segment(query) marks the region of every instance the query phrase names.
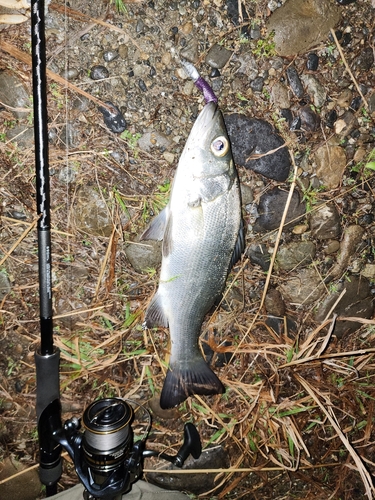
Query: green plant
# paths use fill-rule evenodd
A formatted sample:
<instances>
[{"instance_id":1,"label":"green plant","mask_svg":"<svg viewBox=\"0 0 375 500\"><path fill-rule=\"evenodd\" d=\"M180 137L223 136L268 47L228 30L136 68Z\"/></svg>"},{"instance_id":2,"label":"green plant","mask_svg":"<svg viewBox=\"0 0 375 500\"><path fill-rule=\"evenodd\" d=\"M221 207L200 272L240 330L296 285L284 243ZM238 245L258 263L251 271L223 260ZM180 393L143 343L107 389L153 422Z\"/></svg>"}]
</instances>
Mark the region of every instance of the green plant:
<instances>
[{"instance_id":1,"label":"green plant","mask_svg":"<svg viewBox=\"0 0 375 500\"><path fill-rule=\"evenodd\" d=\"M257 48L253 49L253 54L258 57L272 57L276 54L274 36L274 32L271 32L265 39L261 39L257 41L256 47Z\"/></svg>"},{"instance_id":2,"label":"green plant","mask_svg":"<svg viewBox=\"0 0 375 500\"><path fill-rule=\"evenodd\" d=\"M124 0L111 0L111 4L115 4L115 6L118 12L122 13L126 13L127 11L126 6L123 1Z\"/></svg>"}]
</instances>

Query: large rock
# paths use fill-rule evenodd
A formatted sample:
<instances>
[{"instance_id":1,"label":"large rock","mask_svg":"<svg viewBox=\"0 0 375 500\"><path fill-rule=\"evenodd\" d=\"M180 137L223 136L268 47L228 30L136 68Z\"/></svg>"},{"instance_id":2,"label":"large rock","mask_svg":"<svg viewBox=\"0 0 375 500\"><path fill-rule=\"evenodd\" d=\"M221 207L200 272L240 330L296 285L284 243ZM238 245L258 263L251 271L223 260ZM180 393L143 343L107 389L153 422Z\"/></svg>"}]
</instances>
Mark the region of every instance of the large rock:
<instances>
[{"instance_id":1,"label":"large rock","mask_svg":"<svg viewBox=\"0 0 375 500\"><path fill-rule=\"evenodd\" d=\"M369 281L365 277L350 276L349 281L347 280L337 284L336 290L325 297L318 308L314 318L318 322L323 321L330 312L342 317L372 318L374 308ZM354 321L337 321L333 333L339 338L346 334L352 333L361 327L361 323ZM343 290L346 291L338 302L339 297ZM330 311L335 304L335 306L332 312Z\"/></svg>"},{"instance_id":2,"label":"large rock","mask_svg":"<svg viewBox=\"0 0 375 500\"><path fill-rule=\"evenodd\" d=\"M268 122L259 119L251 118L241 114L233 113L224 117L229 137L231 142L233 155L235 163L271 179L282 182L286 180L289 174L291 162L288 150L283 139Z\"/></svg>"},{"instance_id":3,"label":"large rock","mask_svg":"<svg viewBox=\"0 0 375 500\"><path fill-rule=\"evenodd\" d=\"M332 0L287 0L285 4L279 8L272 14L268 23L268 33L275 32L274 42L277 53L282 56L293 56L306 51L325 39L330 31L338 22L340 18L340 11L337 3Z\"/></svg>"}]
</instances>

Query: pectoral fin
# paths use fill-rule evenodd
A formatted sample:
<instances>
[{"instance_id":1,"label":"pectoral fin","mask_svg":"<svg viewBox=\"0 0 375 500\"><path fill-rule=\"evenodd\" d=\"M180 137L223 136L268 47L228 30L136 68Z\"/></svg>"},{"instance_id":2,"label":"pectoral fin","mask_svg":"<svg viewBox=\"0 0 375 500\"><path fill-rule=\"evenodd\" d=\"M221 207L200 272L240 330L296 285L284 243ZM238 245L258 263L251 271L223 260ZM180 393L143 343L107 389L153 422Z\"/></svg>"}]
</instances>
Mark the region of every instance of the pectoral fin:
<instances>
[{"instance_id":1,"label":"pectoral fin","mask_svg":"<svg viewBox=\"0 0 375 500\"><path fill-rule=\"evenodd\" d=\"M244 223L242 217L241 218L240 226L236 243L232 256L229 267L229 271L240 259L242 254L245 248L245 234Z\"/></svg>"},{"instance_id":2,"label":"pectoral fin","mask_svg":"<svg viewBox=\"0 0 375 500\"><path fill-rule=\"evenodd\" d=\"M168 205L152 220L148 228L141 234L140 240L155 240L159 241L163 240L168 217Z\"/></svg>"}]
</instances>

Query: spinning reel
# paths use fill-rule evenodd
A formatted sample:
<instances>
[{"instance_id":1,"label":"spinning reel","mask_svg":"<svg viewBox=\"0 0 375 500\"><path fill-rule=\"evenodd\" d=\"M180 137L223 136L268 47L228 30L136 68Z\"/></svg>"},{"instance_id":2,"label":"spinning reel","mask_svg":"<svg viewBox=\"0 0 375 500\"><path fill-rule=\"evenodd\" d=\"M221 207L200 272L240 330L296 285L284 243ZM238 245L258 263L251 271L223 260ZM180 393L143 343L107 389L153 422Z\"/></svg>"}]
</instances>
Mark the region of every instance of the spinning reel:
<instances>
[{"instance_id":1,"label":"spinning reel","mask_svg":"<svg viewBox=\"0 0 375 500\"><path fill-rule=\"evenodd\" d=\"M143 466L143 458L157 456L166 460L178 467L182 467L185 461L190 454L196 459L201 455L201 441L197 430L193 424L187 423L184 428L184 442L178 453L174 456L145 449L145 442L151 426L151 416L147 409L135 403L118 398L109 398L95 401L86 408L81 421L75 417L66 421L63 427L54 430L54 418L46 420L41 416L40 423L44 428L43 433L47 430L52 433L52 438L56 445L66 449L73 461L78 476L85 488L84 495L84 500L94 500L98 499L113 500L120 500L123 495L130 491L132 485L142 476ZM146 430L143 438L135 443L132 425L135 413L140 410L146 414L148 421ZM136 411L132 406L137 406Z\"/></svg>"}]
</instances>

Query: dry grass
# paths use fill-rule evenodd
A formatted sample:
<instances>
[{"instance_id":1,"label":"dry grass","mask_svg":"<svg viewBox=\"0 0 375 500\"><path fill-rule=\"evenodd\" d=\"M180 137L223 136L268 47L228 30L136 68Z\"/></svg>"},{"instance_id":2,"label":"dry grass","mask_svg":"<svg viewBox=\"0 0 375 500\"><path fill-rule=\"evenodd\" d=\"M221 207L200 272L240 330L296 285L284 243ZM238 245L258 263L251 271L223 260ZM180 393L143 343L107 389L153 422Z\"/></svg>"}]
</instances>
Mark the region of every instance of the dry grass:
<instances>
[{"instance_id":1,"label":"dry grass","mask_svg":"<svg viewBox=\"0 0 375 500\"><path fill-rule=\"evenodd\" d=\"M315 325L307 310L287 311L297 319L298 333L288 331L286 321L282 333L274 332L266 323L263 305L268 286L279 278L272 270L283 228L281 224L277 234L269 273L265 276L244 260L231 272L221 306L207 320L202 329L216 356L231 353L231 360L216 371L228 390L223 396L191 398L182 405L172 423L154 414L154 432L148 446L165 451L180 447L182 423L190 419L197 424L204 446L224 446L232 462L227 469L202 469L194 473L217 472L217 486L201 498L277 498L288 497L288 487L297 498L334 499L373 498L375 492L371 476L375 469L374 432L375 320L355 319L364 326L355 334L339 342L332 335L334 322L353 319L329 315L321 325ZM168 356L168 331L142 329L144 312L157 285L157 272L137 273L124 257L124 246L144 227L160 197L156 186L171 176L168 165L160 160L157 177L153 168L154 159L137 152L143 172L121 165L104 153L107 143L108 132L98 126L86 150L66 153L63 148L51 148L51 166L56 171L50 181L53 195L52 219L56 344L61 351L61 390L64 419L79 414L95 398L105 396L132 398L144 404L161 390ZM36 391L33 356L39 337L38 327L37 270L32 154L24 153L24 160L15 160L14 145L1 143L0 185L5 206L22 207L27 221L16 220L5 211L1 218L0 249L0 271L7 272L13 289L0 303L1 344L4 354L1 361L7 372L0 385L2 411L13 439L9 452L26 457L31 468L36 460L35 422L22 408L34 404ZM76 224L75 205L78 189L89 183L96 185L106 205L113 224L108 237L85 234ZM74 189L58 181L57 173L73 160L78 166ZM27 60L10 47L16 40L8 40L5 49L17 59L6 57L4 64L12 63L20 74L25 74ZM135 154L122 139L112 137L113 145L129 159ZM17 170L21 184L9 184L9 167ZM51 98L51 117L60 123L58 103ZM76 89L69 84L58 89L69 100ZM67 486L73 474L68 460L62 482ZM232 300L232 289L242 293L242 302ZM289 193L289 202L297 180L296 166ZM251 289L261 290L256 299L249 299ZM12 387L21 380L22 390L19 394ZM17 356L14 344L21 346L22 356ZM167 474L184 474L188 471L168 471ZM145 461L146 473L154 463ZM80 276L81 269L86 269L89 274ZM23 429L18 444L15 437ZM6 131L0 124L0 134ZM124 215L131 217L124 223Z\"/></svg>"}]
</instances>

